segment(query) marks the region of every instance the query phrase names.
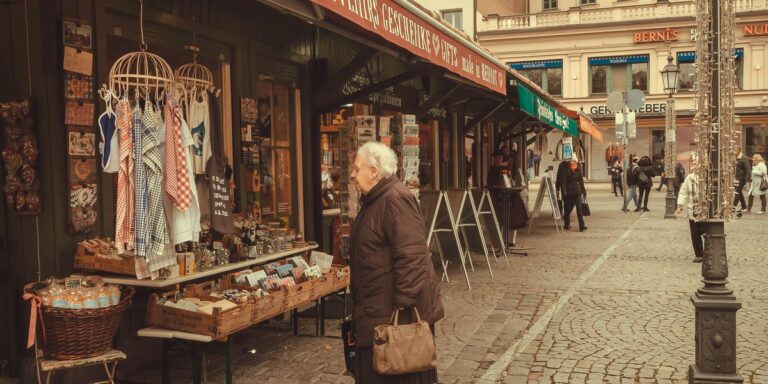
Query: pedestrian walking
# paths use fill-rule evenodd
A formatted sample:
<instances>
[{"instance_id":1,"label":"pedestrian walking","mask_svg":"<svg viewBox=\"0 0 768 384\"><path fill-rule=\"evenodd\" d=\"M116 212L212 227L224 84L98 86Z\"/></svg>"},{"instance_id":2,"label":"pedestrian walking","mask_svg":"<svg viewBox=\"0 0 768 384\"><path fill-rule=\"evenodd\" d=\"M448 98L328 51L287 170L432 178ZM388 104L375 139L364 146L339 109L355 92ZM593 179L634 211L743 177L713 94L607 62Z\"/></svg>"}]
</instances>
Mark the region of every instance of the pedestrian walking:
<instances>
[{"instance_id":1,"label":"pedestrian walking","mask_svg":"<svg viewBox=\"0 0 768 384\"><path fill-rule=\"evenodd\" d=\"M618 197L619 193L623 198L624 194L623 185L622 181L623 169L617 159L609 170L611 174L612 186L613 191L614 195Z\"/></svg>"},{"instance_id":2,"label":"pedestrian walking","mask_svg":"<svg viewBox=\"0 0 768 384\"><path fill-rule=\"evenodd\" d=\"M737 153L735 168L735 192L733 204L735 211L740 212L747 209L747 204L744 195L744 191L748 181L748 178L751 178L752 167L750 159L744 156L741 146L736 145L735 150ZM742 205L738 209L736 208L737 204Z\"/></svg>"},{"instance_id":3,"label":"pedestrian walking","mask_svg":"<svg viewBox=\"0 0 768 384\"><path fill-rule=\"evenodd\" d=\"M698 180L696 174L692 172L685 177L677 198L677 209L676 211L679 215L685 208L687 211L687 216L689 220L689 224L691 239L695 257L693 262L702 262L704 253L703 250L703 232L702 223L695 220L694 206L696 197Z\"/></svg>"},{"instance_id":4,"label":"pedestrian walking","mask_svg":"<svg viewBox=\"0 0 768 384\"><path fill-rule=\"evenodd\" d=\"M763 157L759 154L754 154L752 158L753 167L751 173L752 178L747 207L747 213L751 212L755 195L759 196L761 201L761 209L757 213L762 214L766 212L766 196L768 190L762 190L761 186L764 179L768 182L768 171Z\"/></svg>"},{"instance_id":5,"label":"pedestrian walking","mask_svg":"<svg viewBox=\"0 0 768 384\"><path fill-rule=\"evenodd\" d=\"M351 176L362 195L360 200L361 206L353 225L350 240L351 288L353 303L353 328L355 344L355 368L356 384L398 383L431 384L438 382L436 369L399 375L383 375L374 370L373 359L374 327L389 324L394 309L400 310L399 317L401 324L416 320L411 315L413 306L417 309L421 319L429 323L434 334L434 323L444 316L437 278L432 265L426 237L426 228L415 197L395 175L397 168L397 157L391 149L379 142L368 142L359 149L355 158Z\"/></svg>"},{"instance_id":6,"label":"pedestrian walking","mask_svg":"<svg viewBox=\"0 0 768 384\"><path fill-rule=\"evenodd\" d=\"M628 211L628 204L631 199L637 207L635 211L639 211L640 206L638 200L637 187L638 179L636 169L638 165L639 158L635 157L631 157L632 161L626 174L627 185L628 187L627 195L624 201L622 209L623 213Z\"/></svg>"},{"instance_id":7,"label":"pedestrian walking","mask_svg":"<svg viewBox=\"0 0 768 384\"><path fill-rule=\"evenodd\" d=\"M648 212L649 210L647 206L650 192L653 186L652 176L655 176L651 159L647 156L643 156L638 162L638 166L633 169L637 176L637 182L639 193L638 203L639 203L638 207L635 212L642 210Z\"/></svg>"},{"instance_id":8,"label":"pedestrian walking","mask_svg":"<svg viewBox=\"0 0 768 384\"><path fill-rule=\"evenodd\" d=\"M676 197L678 196L683 182L686 176L686 172L684 166L678 161L675 165L675 177L673 181L674 195Z\"/></svg>"},{"instance_id":9,"label":"pedestrian walking","mask_svg":"<svg viewBox=\"0 0 768 384\"><path fill-rule=\"evenodd\" d=\"M579 225L579 232L587 230L584 221L582 209L582 203L587 195L582 173L581 168L575 158L569 162L567 167L559 167L556 182L556 189L561 196L564 203L564 212L563 216L564 224L564 229L570 229L570 216L575 208Z\"/></svg>"}]
</instances>

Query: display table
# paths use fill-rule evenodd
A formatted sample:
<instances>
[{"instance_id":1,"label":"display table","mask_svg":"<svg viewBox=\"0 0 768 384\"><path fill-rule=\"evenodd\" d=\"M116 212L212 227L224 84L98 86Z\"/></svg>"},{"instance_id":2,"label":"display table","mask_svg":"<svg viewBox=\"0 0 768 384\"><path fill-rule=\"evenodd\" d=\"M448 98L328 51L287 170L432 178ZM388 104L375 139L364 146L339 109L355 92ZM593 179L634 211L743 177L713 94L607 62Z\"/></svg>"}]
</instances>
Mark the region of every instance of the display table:
<instances>
[{"instance_id":1,"label":"display table","mask_svg":"<svg viewBox=\"0 0 768 384\"><path fill-rule=\"evenodd\" d=\"M192 383L199 384L203 382L203 357L201 345L215 341L212 337L205 335L172 330L154 326L145 328L141 329L137 332L138 336L143 337L158 338L162 339L162 373L161 384L170 384L170 376L168 364L168 351L173 340L189 342L192 348ZM233 337L231 335L223 340L215 340L226 342L226 384L232 384L232 379L233 368L232 359L232 349Z\"/></svg>"},{"instance_id":2,"label":"display table","mask_svg":"<svg viewBox=\"0 0 768 384\"><path fill-rule=\"evenodd\" d=\"M245 260L245 261L218 266L205 271L169 279L159 279L155 280L145 279L140 280L135 278L113 275L104 275L102 280L106 283L151 288L163 288L207 277L214 276L228 272L244 269L252 266L267 263L316 249L318 245L312 245L305 247L297 248L287 251L262 256L257 258Z\"/></svg>"}]
</instances>

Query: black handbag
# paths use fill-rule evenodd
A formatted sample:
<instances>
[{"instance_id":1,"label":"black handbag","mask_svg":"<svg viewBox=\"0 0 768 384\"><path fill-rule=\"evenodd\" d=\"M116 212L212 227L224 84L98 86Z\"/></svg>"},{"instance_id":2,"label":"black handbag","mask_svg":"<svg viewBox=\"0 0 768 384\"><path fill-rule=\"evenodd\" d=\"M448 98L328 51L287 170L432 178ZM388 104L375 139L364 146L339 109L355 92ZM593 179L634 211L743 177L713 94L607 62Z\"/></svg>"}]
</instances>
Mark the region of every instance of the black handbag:
<instances>
[{"instance_id":1,"label":"black handbag","mask_svg":"<svg viewBox=\"0 0 768 384\"><path fill-rule=\"evenodd\" d=\"M356 356L353 324L352 320L345 320L341 325L341 334L343 342L344 357L346 370L349 372L352 377L356 377Z\"/></svg>"},{"instance_id":2,"label":"black handbag","mask_svg":"<svg viewBox=\"0 0 768 384\"><path fill-rule=\"evenodd\" d=\"M591 216L591 213L589 205L586 198L585 196L581 204L582 216Z\"/></svg>"}]
</instances>

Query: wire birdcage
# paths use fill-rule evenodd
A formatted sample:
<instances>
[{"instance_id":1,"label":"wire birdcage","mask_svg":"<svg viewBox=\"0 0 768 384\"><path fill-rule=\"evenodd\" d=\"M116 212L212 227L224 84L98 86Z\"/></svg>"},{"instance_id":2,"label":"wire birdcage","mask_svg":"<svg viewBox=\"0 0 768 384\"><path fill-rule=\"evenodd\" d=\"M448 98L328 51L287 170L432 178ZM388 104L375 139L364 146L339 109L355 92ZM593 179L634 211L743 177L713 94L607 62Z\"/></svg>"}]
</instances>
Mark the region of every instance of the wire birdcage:
<instances>
[{"instance_id":1,"label":"wire birdcage","mask_svg":"<svg viewBox=\"0 0 768 384\"><path fill-rule=\"evenodd\" d=\"M214 83L212 71L204 65L198 63L197 59L199 48L195 46L189 46L185 47L193 52L193 62L179 66L174 72L175 81L182 86L188 94L195 95L199 92L212 92L214 88Z\"/></svg>"},{"instance_id":2,"label":"wire birdcage","mask_svg":"<svg viewBox=\"0 0 768 384\"><path fill-rule=\"evenodd\" d=\"M141 41L140 50L126 54L116 60L109 71L109 87L115 97L120 98L133 96L136 100L145 99L161 100L165 95L166 91L173 89L174 75L172 68L162 57L147 51L147 45L144 40L143 23L143 1L140 1L140 27Z\"/></svg>"}]
</instances>

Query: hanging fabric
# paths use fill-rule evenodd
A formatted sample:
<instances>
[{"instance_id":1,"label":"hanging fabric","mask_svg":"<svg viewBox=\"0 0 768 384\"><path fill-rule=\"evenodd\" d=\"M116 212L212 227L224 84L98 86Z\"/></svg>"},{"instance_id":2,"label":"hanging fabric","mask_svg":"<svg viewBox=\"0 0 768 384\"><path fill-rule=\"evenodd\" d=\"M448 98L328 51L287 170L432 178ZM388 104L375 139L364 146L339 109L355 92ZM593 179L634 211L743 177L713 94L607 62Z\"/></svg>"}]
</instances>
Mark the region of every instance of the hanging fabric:
<instances>
[{"instance_id":1,"label":"hanging fabric","mask_svg":"<svg viewBox=\"0 0 768 384\"><path fill-rule=\"evenodd\" d=\"M155 271L176 264L175 256L171 259L163 258L166 246L169 241L163 203L163 175L162 171L163 161L160 151L160 141L156 133L158 125L156 114L150 102L146 104L144 115L144 130L142 147L143 151L142 157L146 170L147 186L147 257L150 271Z\"/></svg>"},{"instance_id":2,"label":"hanging fabric","mask_svg":"<svg viewBox=\"0 0 768 384\"><path fill-rule=\"evenodd\" d=\"M143 159L143 124L142 111L137 103L133 110L133 154L135 161L134 192L134 217L135 239L135 254L140 257L146 257L147 253L147 194L146 173Z\"/></svg>"},{"instance_id":3,"label":"hanging fabric","mask_svg":"<svg viewBox=\"0 0 768 384\"><path fill-rule=\"evenodd\" d=\"M116 220L116 229L115 240L117 249L121 252L134 249L133 211L134 201L133 181L134 169L134 160L132 156L133 149L132 118L129 103L127 99L120 99L117 105L117 124L119 133L120 159L120 166L118 174L117 199Z\"/></svg>"},{"instance_id":4,"label":"hanging fabric","mask_svg":"<svg viewBox=\"0 0 768 384\"><path fill-rule=\"evenodd\" d=\"M210 120L208 97L204 92L200 95L202 100L194 99L189 102L188 107L188 123L191 129L191 133L194 143L192 150L193 167L195 174L204 174L207 162L211 155L210 130L211 125Z\"/></svg>"},{"instance_id":5,"label":"hanging fabric","mask_svg":"<svg viewBox=\"0 0 768 384\"><path fill-rule=\"evenodd\" d=\"M210 144L214 148L214 152L207 162L206 167L206 172L208 176L210 194L211 220L211 226L214 231L223 234L230 234L235 232L234 224L234 220L232 216L232 200L234 197L230 189L230 185L231 169L224 154L223 145L221 138L221 127L215 124L210 131ZM213 117L213 121L219 122L218 105L214 102L210 105ZM229 172L230 177L226 177Z\"/></svg>"}]
</instances>

